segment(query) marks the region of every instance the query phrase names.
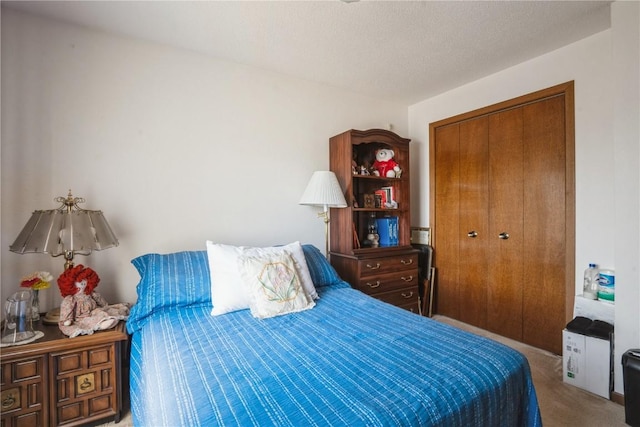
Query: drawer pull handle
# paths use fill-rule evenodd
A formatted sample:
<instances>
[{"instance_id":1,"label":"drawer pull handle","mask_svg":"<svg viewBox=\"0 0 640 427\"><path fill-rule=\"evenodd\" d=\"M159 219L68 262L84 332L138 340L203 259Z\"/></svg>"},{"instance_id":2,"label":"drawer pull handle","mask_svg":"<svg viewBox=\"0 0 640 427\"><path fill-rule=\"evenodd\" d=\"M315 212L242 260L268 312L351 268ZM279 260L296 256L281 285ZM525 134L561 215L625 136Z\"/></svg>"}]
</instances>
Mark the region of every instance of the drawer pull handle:
<instances>
[{"instance_id":1,"label":"drawer pull handle","mask_svg":"<svg viewBox=\"0 0 640 427\"><path fill-rule=\"evenodd\" d=\"M381 267L380 263L376 263L375 267L370 264L366 264L366 267L372 270L375 270L380 268Z\"/></svg>"},{"instance_id":2,"label":"drawer pull handle","mask_svg":"<svg viewBox=\"0 0 640 427\"><path fill-rule=\"evenodd\" d=\"M407 276L409 277L402 276L401 279L406 282L411 282L413 280L413 276Z\"/></svg>"},{"instance_id":3,"label":"drawer pull handle","mask_svg":"<svg viewBox=\"0 0 640 427\"><path fill-rule=\"evenodd\" d=\"M88 393L96 391L95 373L94 372L82 375L76 377L76 391L80 394Z\"/></svg>"},{"instance_id":4,"label":"drawer pull handle","mask_svg":"<svg viewBox=\"0 0 640 427\"><path fill-rule=\"evenodd\" d=\"M365 284L371 288L375 288L379 287L381 283L380 282L379 280L374 283L370 283L368 282Z\"/></svg>"},{"instance_id":5,"label":"drawer pull handle","mask_svg":"<svg viewBox=\"0 0 640 427\"><path fill-rule=\"evenodd\" d=\"M407 261L403 259L402 261L401 259L401 263L404 265L409 265L413 264L413 259L410 259Z\"/></svg>"},{"instance_id":6,"label":"drawer pull handle","mask_svg":"<svg viewBox=\"0 0 640 427\"><path fill-rule=\"evenodd\" d=\"M20 390L19 388L10 388L12 389L3 390L1 394L1 410L6 411L21 407Z\"/></svg>"},{"instance_id":7,"label":"drawer pull handle","mask_svg":"<svg viewBox=\"0 0 640 427\"><path fill-rule=\"evenodd\" d=\"M405 293L404 292L400 295L406 299L411 298L413 295L414 294L413 291L409 291L411 292Z\"/></svg>"},{"instance_id":8,"label":"drawer pull handle","mask_svg":"<svg viewBox=\"0 0 640 427\"><path fill-rule=\"evenodd\" d=\"M84 378L83 382L80 385L80 389L84 391L92 387L93 385L89 379L88 378Z\"/></svg>"},{"instance_id":9,"label":"drawer pull handle","mask_svg":"<svg viewBox=\"0 0 640 427\"><path fill-rule=\"evenodd\" d=\"M16 400L13 396L14 395L8 395L2 402L2 408L4 409L8 409L12 407L15 404Z\"/></svg>"}]
</instances>

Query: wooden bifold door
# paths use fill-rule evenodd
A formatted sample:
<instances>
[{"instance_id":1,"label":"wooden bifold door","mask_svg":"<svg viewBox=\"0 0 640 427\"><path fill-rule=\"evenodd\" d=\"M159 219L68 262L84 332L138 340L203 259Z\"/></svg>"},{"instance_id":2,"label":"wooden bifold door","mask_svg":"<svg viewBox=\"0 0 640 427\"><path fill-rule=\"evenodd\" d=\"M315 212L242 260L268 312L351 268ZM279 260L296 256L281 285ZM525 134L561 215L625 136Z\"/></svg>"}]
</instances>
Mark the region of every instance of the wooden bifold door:
<instances>
[{"instance_id":1,"label":"wooden bifold door","mask_svg":"<svg viewBox=\"0 0 640 427\"><path fill-rule=\"evenodd\" d=\"M561 354L562 330L572 314L574 281L574 197L573 82L561 85L435 123L430 124L431 208L434 249L434 264L437 269L436 312L531 345Z\"/></svg>"}]
</instances>

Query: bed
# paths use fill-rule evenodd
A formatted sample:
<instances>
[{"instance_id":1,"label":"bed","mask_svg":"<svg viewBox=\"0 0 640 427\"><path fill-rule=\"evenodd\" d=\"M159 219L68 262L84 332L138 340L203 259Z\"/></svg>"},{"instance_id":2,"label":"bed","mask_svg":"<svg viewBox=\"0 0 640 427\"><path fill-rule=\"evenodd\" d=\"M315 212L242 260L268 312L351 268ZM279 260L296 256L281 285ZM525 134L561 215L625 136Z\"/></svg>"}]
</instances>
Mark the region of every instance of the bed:
<instances>
[{"instance_id":1,"label":"bed","mask_svg":"<svg viewBox=\"0 0 640 427\"><path fill-rule=\"evenodd\" d=\"M133 423L139 426L542 426L541 418L527 360L522 354L499 343L406 311L365 295L342 281L318 249L310 245L302 245L307 266L319 297L311 309L263 319L255 318L250 310L240 310L212 317L211 278L206 251L189 251L170 254L147 254L132 260L141 276L137 289L138 301L132 309L127 325L131 338L130 375L130 398Z\"/></svg>"}]
</instances>

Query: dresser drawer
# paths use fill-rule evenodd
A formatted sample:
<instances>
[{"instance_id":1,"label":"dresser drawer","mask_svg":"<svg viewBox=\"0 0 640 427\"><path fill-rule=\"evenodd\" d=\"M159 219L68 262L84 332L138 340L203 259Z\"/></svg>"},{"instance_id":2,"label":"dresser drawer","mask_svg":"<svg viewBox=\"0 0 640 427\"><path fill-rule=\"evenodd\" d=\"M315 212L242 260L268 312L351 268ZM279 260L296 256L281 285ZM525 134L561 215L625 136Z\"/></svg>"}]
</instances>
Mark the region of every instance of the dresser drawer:
<instances>
[{"instance_id":1,"label":"dresser drawer","mask_svg":"<svg viewBox=\"0 0 640 427\"><path fill-rule=\"evenodd\" d=\"M411 303L398 306L399 307L409 311L416 314L421 314L420 311L419 304L419 300L416 300L412 302Z\"/></svg>"},{"instance_id":2,"label":"dresser drawer","mask_svg":"<svg viewBox=\"0 0 640 427\"><path fill-rule=\"evenodd\" d=\"M372 295L394 290L418 285L418 273L417 269L412 269L410 270L400 271L362 278L353 284L355 288L367 294Z\"/></svg>"},{"instance_id":3,"label":"dresser drawer","mask_svg":"<svg viewBox=\"0 0 640 427\"><path fill-rule=\"evenodd\" d=\"M375 294L375 298L379 299L386 302L403 308L410 309L415 303L416 312L417 314L418 298L418 287L416 286Z\"/></svg>"},{"instance_id":4,"label":"dresser drawer","mask_svg":"<svg viewBox=\"0 0 640 427\"><path fill-rule=\"evenodd\" d=\"M388 256L377 258L364 259L358 260L358 266L360 277L364 277L380 275L386 273L395 272L404 270L415 269L417 272L418 264L418 253L411 253L392 256Z\"/></svg>"}]
</instances>

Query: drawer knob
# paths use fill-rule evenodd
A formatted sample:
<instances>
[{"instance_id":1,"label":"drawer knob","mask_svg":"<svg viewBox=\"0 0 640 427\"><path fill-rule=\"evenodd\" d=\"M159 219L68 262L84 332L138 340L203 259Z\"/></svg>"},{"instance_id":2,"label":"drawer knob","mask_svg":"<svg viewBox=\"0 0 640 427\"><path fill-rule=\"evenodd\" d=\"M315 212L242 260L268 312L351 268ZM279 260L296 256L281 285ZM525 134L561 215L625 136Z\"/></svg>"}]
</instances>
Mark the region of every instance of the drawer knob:
<instances>
[{"instance_id":1,"label":"drawer knob","mask_svg":"<svg viewBox=\"0 0 640 427\"><path fill-rule=\"evenodd\" d=\"M371 288L375 288L379 287L381 283L380 282L379 280L374 283L367 282L366 285L370 287Z\"/></svg>"},{"instance_id":2,"label":"drawer knob","mask_svg":"<svg viewBox=\"0 0 640 427\"><path fill-rule=\"evenodd\" d=\"M400 295L406 299L413 297L413 291L409 291L411 292L406 293L408 292L404 292Z\"/></svg>"},{"instance_id":3,"label":"drawer knob","mask_svg":"<svg viewBox=\"0 0 640 427\"><path fill-rule=\"evenodd\" d=\"M409 265L413 264L413 258L412 260L411 258L407 261L403 259L401 261L402 264L405 265Z\"/></svg>"},{"instance_id":4,"label":"drawer knob","mask_svg":"<svg viewBox=\"0 0 640 427\"><path fill-rule=\"evenodd\" d=\"M413 276L407 276L409 277L402 276L401 279L406 282L411 282L413 280Z\"/></svg>"},{"instance_id":5,"label":"drawer knob","mask_svg":"<svg viewBox=\"0 0 640 427\"><path fill-rule=\"evenodd\" d=\"M381 267L380 263L376 263L376 265L374 266L370 264L366 264L366 267L373 270L379 269Z\"/></svg>"}]
</instances>

